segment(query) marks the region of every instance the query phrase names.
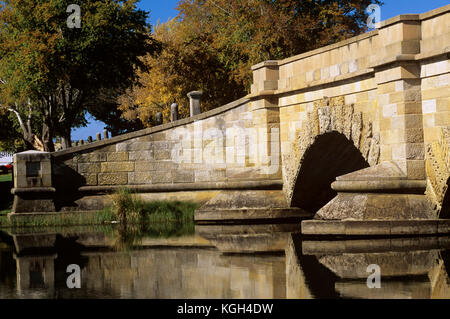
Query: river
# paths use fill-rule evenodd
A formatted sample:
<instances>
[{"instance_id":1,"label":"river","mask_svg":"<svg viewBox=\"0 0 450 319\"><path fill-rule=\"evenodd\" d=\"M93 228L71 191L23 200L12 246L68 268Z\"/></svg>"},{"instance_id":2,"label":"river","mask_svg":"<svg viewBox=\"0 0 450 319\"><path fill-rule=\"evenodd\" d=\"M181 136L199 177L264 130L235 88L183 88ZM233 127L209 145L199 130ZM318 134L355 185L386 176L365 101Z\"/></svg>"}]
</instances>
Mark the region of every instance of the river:
<instances>
[{"instance_id":1,"label":"river","mask_svg":"<svg viewBox=\"0 0 450 319\"><path fill-rule=\"evenodd\" d=\"M242 299L379 298L419 298L450 298L450 237L441 237L349 239L327 238L305 238L299 235L300 225L198 225L186 228L182 232L152 231L139 232L139 236L116 227L87 227L34 230L30 229L0 232L0 298L111 298ZM79 267L80 288L68 288L68 279L72 272L67 270L70 264ZM378 282L379 288L373 286Z\"/></svg>"}]
</instances>

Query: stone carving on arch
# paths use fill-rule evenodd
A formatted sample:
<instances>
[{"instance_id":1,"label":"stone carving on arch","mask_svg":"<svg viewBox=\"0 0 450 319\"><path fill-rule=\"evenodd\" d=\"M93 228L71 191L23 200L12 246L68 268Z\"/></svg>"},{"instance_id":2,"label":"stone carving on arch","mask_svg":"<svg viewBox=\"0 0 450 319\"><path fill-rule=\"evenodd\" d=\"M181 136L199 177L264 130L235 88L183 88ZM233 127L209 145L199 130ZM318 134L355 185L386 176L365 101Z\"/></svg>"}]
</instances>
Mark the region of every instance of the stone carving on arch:
<instances>
[{"instance_id":1,"label":"stone carving on arch","mask_svg":"<svg viewBox=\"0 0 450 319\"><path fill-rule=\"evenodd\" d=\"M304 123L303 128L296 132L296 140L291 143L291 152L283 155L283 173L284 185L283 189L288 202L291 206L293 196L294 188L304 160L306 151L311 147L318 138L327 133L336 132L343 134L348 140L352 142L359 151L370 166L374 166L379 163L380 155L380 136L378 132L374 132L372 120L365 118L362 112L356 112L353 104L349 105L345 105L345 98L343 96L334 98L326 98L314 102L314 107L313 111L307 113L307 119Z\"/></svg>"},{"instance_id":2,"label":"stone carving on arch","mask_svg":"<svg viewBox=\"0 0 450 319\"><path fill-rule=\"evenodd\" d=\"M449 190L450 178L450 126L440 128L440 139L431 143L426 146L426 162L427 184L426 196L434 203L436 213L442 218L450 218L450 194Z\"/></svg>"}]
</instances>

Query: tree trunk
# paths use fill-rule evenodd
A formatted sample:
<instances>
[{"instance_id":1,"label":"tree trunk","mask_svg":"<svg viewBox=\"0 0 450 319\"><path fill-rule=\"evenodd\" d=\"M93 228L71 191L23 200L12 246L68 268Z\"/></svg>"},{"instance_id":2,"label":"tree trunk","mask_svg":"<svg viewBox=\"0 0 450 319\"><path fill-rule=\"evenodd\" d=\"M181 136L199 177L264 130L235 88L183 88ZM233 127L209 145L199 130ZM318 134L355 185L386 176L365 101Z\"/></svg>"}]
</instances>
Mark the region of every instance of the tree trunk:
<instances>
[{"instance_id":1,"label":"tree trunk","mask_svg":"<svg viewBox=\"0 0 450 319\"><path fill-rule=\"evenodd\" d=\"M25 145L26 150L36 150L36 148L34 144L34 139L32 135L29 139L27 134L23 134L23 138Z\"/></svg>"},{"instance_id":2,"label":"tree trunk","mask_svg":"<svg viewBox=\"0 0 450 319\"><path fill-rule=\"evenodd\" d=\"M72 146L71 141L71 131L70 127L67 131L66 129L64 133L63 131L63 136L61 138L62 149L70 148Z\"/></svg>"},{"instance_id":3,"label":"tree trunk","mask_svg":"<svg viewBox=\"0 0 450 319\"><path fill-rule=\"evenodd\" d=\"M42 140L45 152L54 152L55 150L53 140L53 133L49 126L45 123L43 123L42 132Z\"/></svg>"}]
</instances>

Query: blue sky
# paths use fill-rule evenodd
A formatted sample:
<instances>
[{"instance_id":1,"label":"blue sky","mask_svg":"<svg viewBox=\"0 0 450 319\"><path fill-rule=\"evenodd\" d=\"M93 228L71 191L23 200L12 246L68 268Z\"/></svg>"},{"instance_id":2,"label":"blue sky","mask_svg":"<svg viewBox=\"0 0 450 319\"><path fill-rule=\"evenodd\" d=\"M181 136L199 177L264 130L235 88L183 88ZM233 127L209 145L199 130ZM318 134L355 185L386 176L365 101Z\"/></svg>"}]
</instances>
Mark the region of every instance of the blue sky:
<instances>
[{"instance_id":1,"label":"blue sky","mask_svg":"<svg viewBox=\"0 0 450 319\"><path fill-rule=\"evenodd\" d=\"M414 13L423 13L446 5L450 3L449 0L384 0L384 4L381 8L381 19L385 20L401 14ZM139 7L147 11L150 11L150 22L152 25L156 25L158 20L164 22L171 18L175 17L177 14L176 7L179 0L141 0ZM103 123L96 121L92 118L89 119L90 124L86 127L73 130L72 140L77 140L82 139L86 140L88 136L95 136L97 132L102 132L104 127Z\"/></svg>"}]
</instances>

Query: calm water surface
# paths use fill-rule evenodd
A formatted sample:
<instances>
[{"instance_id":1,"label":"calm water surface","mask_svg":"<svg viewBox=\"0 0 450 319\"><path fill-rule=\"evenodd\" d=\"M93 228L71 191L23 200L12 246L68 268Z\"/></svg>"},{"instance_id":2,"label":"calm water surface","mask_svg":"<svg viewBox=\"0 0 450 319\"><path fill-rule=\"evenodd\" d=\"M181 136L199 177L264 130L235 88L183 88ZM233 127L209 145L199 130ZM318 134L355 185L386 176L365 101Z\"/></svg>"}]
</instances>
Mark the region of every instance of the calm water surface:
<instances>
[{"instance_id":1,"label":"calm water surface","mask_svg":"<svg viewBox=\"0 0 450 319\"><path fill-rule=\"evenodd\" d=\"M178 233L148 231L143 233L124 232L114 228L49 230L42 233L34 233L30 230L19 232L0 232L0 298L230 298L302 299L307 298L450 298L450 239L446 237L434 237L356 240L314 240L300 237L298 225L248 225L244 226L196 226L189 230ZM69 275L66 271L69 264L79 265L81 269L81 289L68 289L66 282ZM367 282L369 265L379 265L381 273L381 289L368 289Z\"/></svg>"}]
</instances>

